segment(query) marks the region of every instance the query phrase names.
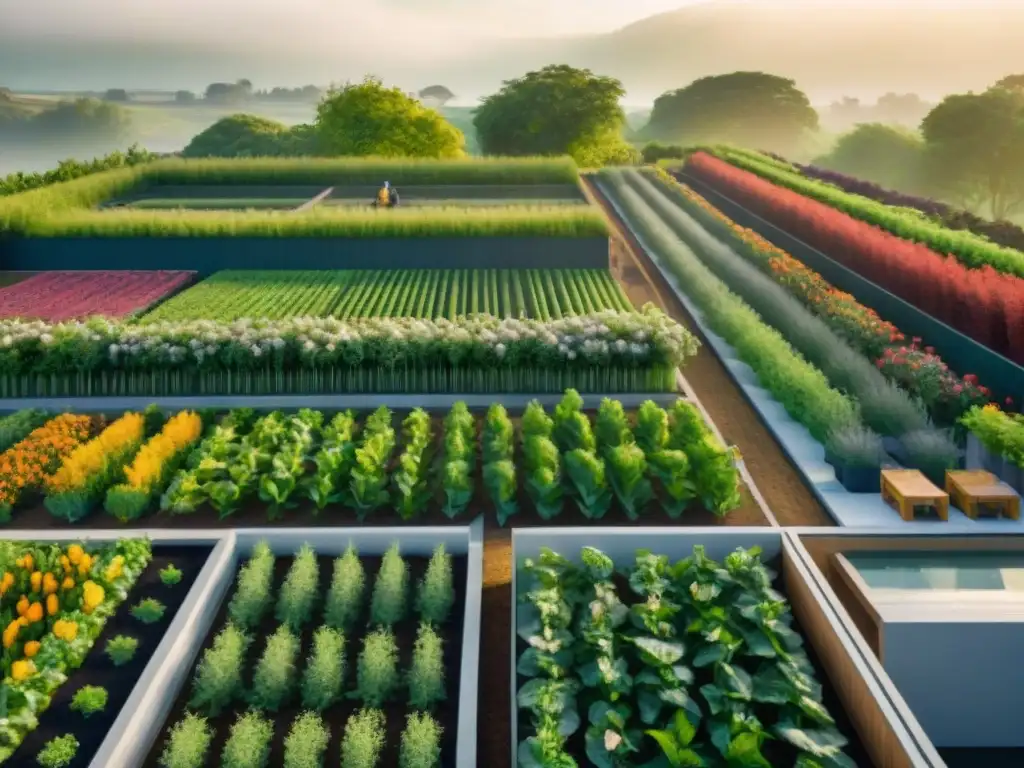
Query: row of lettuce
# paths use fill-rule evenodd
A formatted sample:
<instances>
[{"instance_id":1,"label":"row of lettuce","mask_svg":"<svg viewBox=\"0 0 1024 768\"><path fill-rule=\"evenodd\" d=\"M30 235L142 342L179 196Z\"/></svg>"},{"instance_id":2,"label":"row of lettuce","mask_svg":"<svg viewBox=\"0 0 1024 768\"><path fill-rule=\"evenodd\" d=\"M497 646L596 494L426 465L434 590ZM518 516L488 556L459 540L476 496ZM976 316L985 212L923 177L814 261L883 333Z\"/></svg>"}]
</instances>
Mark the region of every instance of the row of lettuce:
<instances>
[{"instance_id":1,"label":"row of lettuce","mask_svg":"<svg viewBox=\"0 0 1024 768\"><path fill-rule=\"evenodd\" d=\"M518 764L523 767L584 765L607 768L624 765L693 766L724 764L750 766L784 765L853 768L857 763L844 751L847 741L823 702L823 690L783 597L771 587L774 576L761 562L758 549L736 550L719 563L706 556L703 546L696 546L691 557L677 561L657 552L637 551L633 562L623 569L596 548L588 547L567 557L544 547L536 559L526 559L517 588L518 613L517 706L525 716L519 727Z\"/></svg>"},{"instance_id":2,"label":"row of lettuce","mask_svg":"<svg viewBox=\"0 0 1024 768\"><path fill-rule=\"evenodd\" d=\"M234 394L262 394L336 392L480 393L489 392L558 392L568 388L604 393L676 391L676 372L699 347L693 335L651 304L636 312L607 311L547 321L479 315L457 319L371 318L347 321L330 318L241 319L230 323L205 320L156 322L142 326L99 319L54 324L0 319L0 397Z\"/></svg>"},{"instance_id":3,"label":"row of lettuce","mask_svg":"<svg viewBox=\"0 0 1024 768\"><path fill-rule=\"evenodd\" d=\"M184 516L208 507L223 519L250 502L260 505L272 520L301 503L318 510L346 508L361 518L389 509L407 521L439 508L449 519L463 515L474 501L479 509L494 509L501 524L524 508L548 521L575 507L589 519L600 519L615 507L633 520L658 508L675 519L693 504L720 516L741 505L740 482L733 451L720 442L692 403L681 399L667 410L648 400L632 415L617 400L605 399L593 416L584 411L581 395L569 389L550 415L536 400L525 409L518 428L502 404L493 404L481 421L460 401L441 420L418 408L405 415L397 429L395 416L385 405L360 419L350 410L329 415L306 408L292 415L277 411L262 415L244 407L222 415L183 411L168 418L156 407L126 414L108 424L97 418L64 413L53 418L41 411L20 411L0 421L0 512L10 521L16 507L29 507L41 494L45 508L57 519L75 524L103 508L121 523L130 523L157 509Z\"/></svg>"},{"instance_id":4,"label":"row of lettuce","mask_svg":"<svg viewBox=\"0 0 1024 768\"><path fill-rule=\"evenodd\" d=\"M686 295L697 304L713 331L724 338L754 370L763 386L826 448L839 477L850 490L877 490L877 478L844 469L877 469L889 456L940 481L946 469L958 466L962 453L956 432L984 407L993 412L989 390L969 374L960 379L921 339L907 340L902 332L848 295L838 291L806 266L752 232L737 226L692 190L663 175L660 179L633 171L606 171L600 178L631 224L685 287ZM1024 464L1020 449L1008 445L1004 454ZM1019 424L1019 417L997 411L1009 425Z\"/></svg>"},{"instance_id":5,"label":"row of lettuce","mask_svg":"<svg viewBox=\"0 0 1024 768\"><path fill-rule=\"evenodd\" d=\"M259 542L239 571L224 622L194 668L186 705L158 741L161 765L167 768L204 768L219 749L220 765L235 768L269 764L275 733L287 733L279 764L285 768L321 766L332 742L337 743L341 768L373 768L380 765L397 765L401 768L431 768L450 763L451 757L443 753L442 730L453 726L454 705L438 711L444 701L457 701L451 665L459 662L461 618L455 615L456 597L452 558L439 544L420 579L413 584L409 559L402 556L397 542L381 557L375 574L353 545L332 561L328 588L321 589L321 558L306 544L290 557L277 557L266 542ZM350 709L349 699L357 704L337 733L330 728ZM400 744L388 743L392 733L401 733ZM286 573L279 583L274 570Z\"/></svg>"}]
</instances>

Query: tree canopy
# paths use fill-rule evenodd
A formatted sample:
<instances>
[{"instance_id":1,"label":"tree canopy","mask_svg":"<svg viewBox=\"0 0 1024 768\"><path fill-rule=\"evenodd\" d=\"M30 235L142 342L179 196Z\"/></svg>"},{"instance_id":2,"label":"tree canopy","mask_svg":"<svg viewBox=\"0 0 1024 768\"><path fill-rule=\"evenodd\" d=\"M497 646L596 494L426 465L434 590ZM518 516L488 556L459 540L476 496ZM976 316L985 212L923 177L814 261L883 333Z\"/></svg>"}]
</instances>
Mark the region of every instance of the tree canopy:
<instances>
[{"instance_id":1,"label":"tree canopy","mask_svg":"<svg viewBox=\"0 0 1024 768\"><path fill-rule=\"evenodd\" d=\"M1024 209L1024 100L1010 90L1000 87L978 94L969 93L948 96L923 119L921 127L926 144L925 173L927 180L938 193L972 210L982 204L988 206L993 218L1002 219Z\"/></svg>"},{"instance_id":2,"label":"tree canopy","mask_svg":"<svg viewBox=\"0 0 1024 768\"><path fill-rule=\"evenodd\" d=\"M454 93L444 85L431 85L419 91L417 96L422 100L426 100L435 102L440 106L442 106L455 97Z\"/></svg>"},{"instance_id":3,"label":"tree canopy","mask_svg":"<svg viewBox=\"0 0 1024 768\"><path fill-rule=\"evenodd\" d=\"M510 156L571 154L582 165L601 165L614 162L629 162L632 151L621 135L626 119L618 102L626 91L617 79L596 75L588 69L578 69L565 65L554 65L529 73L518 79L505 81L500 91L487 97L476 111L473 121L482 150L486 154Z\"/></svg>"},{"instance_id":4,"label":"tree canopy","mask_svg":"<svg viewBox=\"0 0 1024 768\"><path fill-rule=\"evenodd\" d=\"M446 158L457 157L463 154L465 136L435 111L428 108L399 89L384 87L378 78L368 77L361 82L331 89L318 106L315 126L321 150L328 155L360 155L364 156Z\"/></svg>"},{"instance_id":5,"label":"tree canopy","mask_svg":"<svg viewBox=\"0 0 1024 768\"><path fill-rule=\"evenodd\" d=\"M656 99L648 126L644 130L645 138L689 144L721 142L774 150L787 153L797 148L807 132L818 129L818 116L804 93L797 88L793 80L759 72L736 72L729 74L699 78L684 88L666 93Z\"/></svg>"},{"instance_id":6,"label":"tree canopy","mask_svg":"<svg viewBox=\"0 0 1024 768\"><path fill-rule=\"evenodd\" d=\"M308 155L315 153L315 138L309 125L290 128L282 123L248 114L236 114L221 119L194 137L181 153L185 158L212 157L259 157Z\"/></svg>"},{"instance_id":7,"label":"tree canopy","mask_svg":"<svg viewBox=\"0 0 1024 768\"><path fill-rule=\"evenodd\" d=\"M917 191L920 175L920 167L924 146L920 135L900 127L878 123L865 123L857 126L851 131L841 136L830 153L816 160L815 164L832 170L866 179L882 185L910 192Z\"/></svg>"}]
</instances>

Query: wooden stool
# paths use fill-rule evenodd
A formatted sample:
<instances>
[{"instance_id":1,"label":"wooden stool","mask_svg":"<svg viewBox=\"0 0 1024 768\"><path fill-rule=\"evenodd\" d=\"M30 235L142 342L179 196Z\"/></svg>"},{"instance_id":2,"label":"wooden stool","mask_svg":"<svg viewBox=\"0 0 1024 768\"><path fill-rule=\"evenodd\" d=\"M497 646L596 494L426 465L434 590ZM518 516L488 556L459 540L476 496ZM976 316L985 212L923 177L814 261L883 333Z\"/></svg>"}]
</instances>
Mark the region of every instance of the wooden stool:
<instances>
[{"instance_id":1,"label":"wooden stool","mask_svg":"<svg viewBox=\"0 0 1024 768\"><path fill-rule=\"evenodd\" d=\"M979 514L979 505L991 505L995 509L997 518L1000 513L1005 517L1019 521L1021 498L1010 486L1002 482L992 473L982 470L947 470L945 484L946 490L955 505L959 508L971 519L977 519Z\"/></svg>"},{"instance_id":2,"label":"wooden stool","mask_svg":"<svg viewBox=\"0 0 1024 768\"><path fill-rule=\"evenodd\" d=\"M948 521L949 495L937 487L918 470L897 470L887 469L881 471L881 493L883 500L896 506L902 518L907 521L914 521L914 508L918 506L934 507L941 520Z\"/></svg>"}]
</instances>

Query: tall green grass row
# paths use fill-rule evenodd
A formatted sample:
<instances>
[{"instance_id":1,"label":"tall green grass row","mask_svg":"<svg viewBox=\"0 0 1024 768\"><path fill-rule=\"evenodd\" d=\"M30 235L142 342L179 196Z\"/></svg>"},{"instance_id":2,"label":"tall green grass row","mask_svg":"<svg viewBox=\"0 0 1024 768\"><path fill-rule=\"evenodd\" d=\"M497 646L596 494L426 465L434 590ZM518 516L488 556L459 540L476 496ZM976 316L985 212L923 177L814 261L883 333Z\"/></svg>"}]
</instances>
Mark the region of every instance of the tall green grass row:
<instances>
[{"instance_id":1,"label":"tall green grass row","mask_svg":"<svg viewBox=\"0 0 1024 768\"><path fill-rule=\"evenodd\" d=\"M759 381L783 406L794 420L802 424L819 442L825 442L832 430L856 426L861 423L858 405L850 398L831 386L826 376L802 357L779 332L769 326L741 299L728 289L645 203L638 193L628 186L621 171L605 170L598 174L603 188L621 207L628 222L685 286L687 294L699 308L710 328L736 349L740 359L753 369Z\"/></svg>"},{"instance_id":2,"label":"tall green grass row","mask_svg":"<svg viewBox=\"0 0 1024 768\"><path fill-rule=\"evenodd\" d=\"M27 237L257 237L261 238L328 237L362 238L469 237L600 237L608 235L607 225L600 213L584 206L514 206L488 209L448 207L387 210L365 209L346 210L319 208L300 213L273 210L253 211L132 210L126 209L95 211L83 206L56 207L43 205L26 210L0 202L0 231Z\"/></svg>"},{"instance_id":3,"label":"tall green grass row","mask_svg":"<svg viewBox=\"0 0 1024 768\"><path fill-rule=\"evenodd\" d=\"M898 237L925 245L940 254L950 254L967 267L978 268L988 265L1000 272L1024 277L1024 253L997 245L968 231L948 229L927 219L923 214L889 206L861 196L850 194L827 183L805 177L796 170L788 170L779 162L748 151L725 147L714 147L707 150L722 160L771 182L834 208L851 217L880 228Z\"/></svg>"}]
</instances>

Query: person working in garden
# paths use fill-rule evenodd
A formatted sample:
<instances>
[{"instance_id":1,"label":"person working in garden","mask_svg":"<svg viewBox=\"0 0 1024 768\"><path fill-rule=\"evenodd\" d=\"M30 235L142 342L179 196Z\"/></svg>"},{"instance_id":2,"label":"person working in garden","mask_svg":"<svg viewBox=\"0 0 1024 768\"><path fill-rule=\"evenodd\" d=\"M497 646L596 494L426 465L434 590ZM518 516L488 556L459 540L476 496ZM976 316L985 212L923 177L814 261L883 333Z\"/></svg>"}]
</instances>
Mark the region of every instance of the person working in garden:
<instances>
[{"instance_id":1,"label":"person working in garden","mask_svg":"<svg viewBox=\"0 0 1024 768\"><path fill-rule=\"evenodd\" d=\"M378 192L374 204L375 207L396 207L399 203L399 196L396 190L390 186L390 182L385 181L383 185Z\"/></svg>"}]
</instances>

